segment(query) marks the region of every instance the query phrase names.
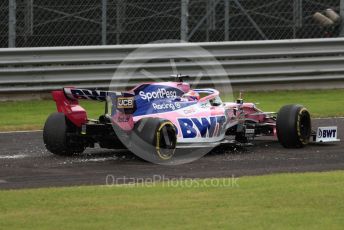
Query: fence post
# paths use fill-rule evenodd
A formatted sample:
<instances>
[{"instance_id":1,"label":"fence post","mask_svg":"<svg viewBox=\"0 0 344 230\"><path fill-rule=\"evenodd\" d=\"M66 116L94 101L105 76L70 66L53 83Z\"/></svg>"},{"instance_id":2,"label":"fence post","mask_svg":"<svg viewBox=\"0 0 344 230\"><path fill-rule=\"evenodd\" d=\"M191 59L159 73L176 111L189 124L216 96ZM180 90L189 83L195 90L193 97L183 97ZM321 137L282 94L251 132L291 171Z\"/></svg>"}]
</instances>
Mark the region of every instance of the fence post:
<instances>
[{"instance_id":1,"label":"fence post","mask_svg":"<svg viewBox=\"0 0 344 230\"><path fill-rule=\"evenodd\" d=\"M106 45L107 43L107 0L102 0L102 33L101 31L102 35L102 45Z\"/></svg>"},{"instance_id":2,"label":"fence post","mask_svg":"<svg viewBox=\"0 0 344 230\"><path fill-rule=\"evenodd\" d=\"M344 0L340 0L340 12L341 20L340 31L340 35L338 36L343 37L344 37Z\"/></svg>"},{"instance_id":3,"label":"fence post","mask_svg":"<svg viewBox=\"0 0 344 230\"><path fill-rule=\"evenodd\" d=\"M225 11L224 20L225 18L224 27L225 37L225 41L228 41L229 39L229 1L231 0L224 0L225 4L225 6L224 13Z\"/></svg>"},{"instance_id":4,"label":"fence post","mask_svg":"<svg viewBox=\"0 0 344 230\"><path fill-rule=\"evenodd\" d=\"M298 29L302 27L302 19L303 15L302 10L302 0L294 0L293 5L293 37L294 39L297 38L297 33Z\"/></svg>"},{"instance_id":5,"label":"fence post","mask_svg":"<svg viewBox=\"0 0 344 230\"><path fill-rule=\"evenodd\" d=\"M181 32L180 30L181 35L180 36L182 41L188 41L188 6L189 0L181 0Z\"/></svg>"},{"instance_id":6,"label":"fence post","mask_svg":"<svg viewBox=\"0 0 344 230\"><path fill-rule=\"evenodd\" d=\"M116 3L116 44L121 44L121 34L123 30L123 23L125 18L125 14L126 2L125 0L117 0ZM123 42L125 42L124 40Z\"/></svg>"},{"instance_id":7,"label":"fence post","mask_svg":"<svg viewBox=\"0 0 344 230\"><path fill-rule=\"evenodd\" d=\"M210 39L210 30L214 30L216 25L215 10L215 8L214 1L207 1L206 7L206 11L208 16L206 22L206 41L208 42Z\"/></svg>"},{"instance_id":8,"label":"fence post","mask_svg":"<svg viewBox=\"0 0 344 230\"><path fill-rule=\"evenodd\" d=\"M9 15L8 32L8 47L16 47L16 0L9 0Z\"/></svg>"},{"instance_id":9,"label":"fence post","mask_svg":"<svg viewBox=\"0 0 344 230\"><path fill-rule=\"evenodd\" d=\"M29 43L28 45L29 37L33 35L33 0L26 0L25 10L24 21L24 30L25 46L27 47L31 45Z\"/></svg>"}]
</instances>

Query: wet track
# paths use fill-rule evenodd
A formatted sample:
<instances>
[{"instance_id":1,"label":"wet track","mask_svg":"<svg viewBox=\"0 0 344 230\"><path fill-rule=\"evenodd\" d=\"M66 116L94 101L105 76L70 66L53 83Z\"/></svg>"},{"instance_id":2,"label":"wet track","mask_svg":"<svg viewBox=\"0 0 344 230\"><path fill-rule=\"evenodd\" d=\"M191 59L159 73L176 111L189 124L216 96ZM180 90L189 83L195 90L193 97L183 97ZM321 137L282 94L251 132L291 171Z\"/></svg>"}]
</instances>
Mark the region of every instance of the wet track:
<instances>
[{"instance_id":1,"label":"wet track","mask_svg":"<svg viewBox=\"0 0 344 230\"><path fill-rule=\"evenodd\" d=\"M59 186L105 184L108 174L112 180L118 178L117 182L121 183L133 180L130 178L197 178L254 175L282 172L322 171L344 169L344 143L326 144L312 144L302 149L283 149L276 141L264 139L255 141L255 146L240 150L219 148L195 162L176 166L166 166L156 165L142 161L129 153L99 149L88 149L84 155L73 157L61 157L52 155L45 150L42 140L42 132L32 132L0 133L0 188L21 188ZM337 125L340 139L344 140L344 118L326 119L314 120L313 124L319 126Z\"/></svg>"}]
</instances>

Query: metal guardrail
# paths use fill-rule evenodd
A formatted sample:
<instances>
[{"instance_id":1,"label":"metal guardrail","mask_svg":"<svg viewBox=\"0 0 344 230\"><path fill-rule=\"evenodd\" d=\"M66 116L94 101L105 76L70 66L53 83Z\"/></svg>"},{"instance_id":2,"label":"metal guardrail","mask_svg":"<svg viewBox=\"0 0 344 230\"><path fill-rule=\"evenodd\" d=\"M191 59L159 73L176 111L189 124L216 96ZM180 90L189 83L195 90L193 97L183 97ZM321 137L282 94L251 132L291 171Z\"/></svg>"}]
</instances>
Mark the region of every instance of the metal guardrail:
<instances>
[{"instance_id":1,"label":"metal guardrail","mask_svg":"<svg viewBox=\"0 0 344 230\"><path fill-rule=\"evenodd\" d=\"M13 92L32 92L47 91L73 85L80 87L93 88L107 88L115 71L121 68L125 68L129 70L142 69L162 78L168 78L172 71L170 59L175 63L178 72L194 76L206 66L210 67L216 63L210 58L215 57L227 73L211 76L211 82L220 83L225 78L230 78L232 85L267 84L271 90L274 84L281 83L310 83L319 82L323 85L330 84L344 83L344 38L335 39L314 39L236 42L200 43L180 43L162 44L134 45L104 46L72 47L0 49L0 92L4 93ZM137 74L131 83L148 80L144 74ZM131 52L139 48L145 52L127 57ZM209 54L196 55L200 47L207 50ZM209 84L209 78L204 78L200 83ZM119 65L126 58L126 67ZM124 75L123 80L128 80ZM189 60L197 60L197 63ZM142 66L142 62L147 62Z\"/></svg>"}]
</instances>

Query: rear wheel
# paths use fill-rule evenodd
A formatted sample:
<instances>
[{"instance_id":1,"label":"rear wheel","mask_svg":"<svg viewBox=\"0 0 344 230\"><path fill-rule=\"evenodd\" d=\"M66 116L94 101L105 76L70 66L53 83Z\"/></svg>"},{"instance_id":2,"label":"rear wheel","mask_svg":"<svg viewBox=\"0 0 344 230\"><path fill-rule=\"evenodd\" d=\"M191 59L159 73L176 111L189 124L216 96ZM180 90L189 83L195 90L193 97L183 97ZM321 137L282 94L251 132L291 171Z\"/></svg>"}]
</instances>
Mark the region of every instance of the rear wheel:
<instances>
[{"instance_id":1,"label":"rear wheel","mask_svg":"<svg viewBox=\"0 0 344 230\"><path fill-rule=\"evenodd\" d=\"M169 121L164 119L154 118L143 118L136 123L132 137L132 144L135 148L134 153L139 156L146 160L151 161L155 161L162 162L170 160L173 156L175 152L177 139L176 135L176 131L173 123Z\"/></svg>"},{"instance_id":2,"label":"rear wheel","mask_svg":"<svg viewBox=\"0 0 344 230\"><path fill-rule=\"evenodd\" d=\"M308 144L311 134L311 120L310 115L306 108L300 105L286 105L281 108L278 113L277 116L276 126L278 139L283 146L287 148L298 148L303 147Z\"/></svg>"},{"instance_id":3,"label":"rear wheel","mask_svg":"<svg viewBox=\"0 0 344 230\"><path fill-rule=\"evenodd\" d=\"M56 112L50 115L46 121L44 127L43 133L43 137L44 143L48 151L54 154L58 155L69 156L77 153L81 153L86 149L82 141L73 140L70 134L76 133L77 129L66 117L63 113Z\"/></svg>"}]
</instances>

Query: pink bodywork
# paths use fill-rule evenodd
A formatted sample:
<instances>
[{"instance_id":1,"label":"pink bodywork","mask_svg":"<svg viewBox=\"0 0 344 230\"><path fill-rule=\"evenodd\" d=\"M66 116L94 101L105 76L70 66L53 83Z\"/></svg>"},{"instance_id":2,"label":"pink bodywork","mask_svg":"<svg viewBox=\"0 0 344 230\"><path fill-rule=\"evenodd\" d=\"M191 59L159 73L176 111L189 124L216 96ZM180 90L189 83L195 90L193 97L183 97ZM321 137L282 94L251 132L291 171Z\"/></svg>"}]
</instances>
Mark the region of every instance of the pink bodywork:
<instances>
[{"instance_id":1,"label":"pink bodywork","mask_svg":"<svg viewBox=\"0 0 344 230\"><path fill-rule=\"evenodd\" d=\"M196 118L216 116L226 116L226 129L238 123L238 116L236 113L238 110L238 104L234 102L226 102L219 106L202 106L210 102L208 101L219 96L219 92L212 89L208 89L214 92L203 97L194 105L173 111L137 116L128 115L118 112L116 114L112 119L122 130L129 131L133 129L135 122L145 117L157 117L166 119L172 122L179 129L177 119L180 118ZM87 123L87 114L84 108L79 105L78 100L74 100L66 97L63 90L52 91L53 98L56 103L58 112L64 113L69 120L75 125L79 127ZM275 121L261 111L252 103L244 103L242 107L244 111L245 118L257 123L266 123L272 126L275 134ZM189 84L181 82L173 82L159 83L153 82L151 83L144 83L151 85L158 84L178 88L186 94L190 89ZM220 127L216 127L214 132L219 134L217 139L223 138L224 134L220 134ZM178 132L178 140L182 142L180 129ZM142 85L140 85L127 92L133 93L133 91ZM213 141L211 138L209 142Z\"/></svg>"}]
</instances>

